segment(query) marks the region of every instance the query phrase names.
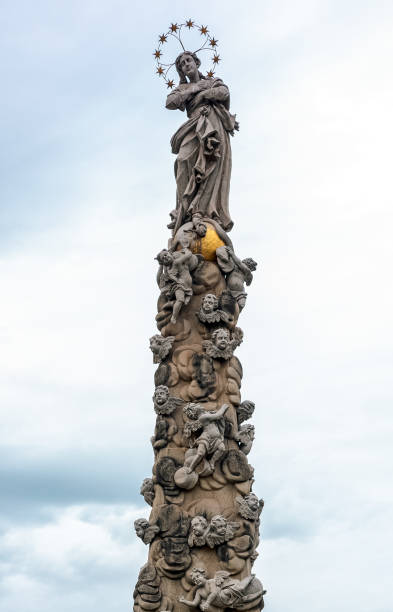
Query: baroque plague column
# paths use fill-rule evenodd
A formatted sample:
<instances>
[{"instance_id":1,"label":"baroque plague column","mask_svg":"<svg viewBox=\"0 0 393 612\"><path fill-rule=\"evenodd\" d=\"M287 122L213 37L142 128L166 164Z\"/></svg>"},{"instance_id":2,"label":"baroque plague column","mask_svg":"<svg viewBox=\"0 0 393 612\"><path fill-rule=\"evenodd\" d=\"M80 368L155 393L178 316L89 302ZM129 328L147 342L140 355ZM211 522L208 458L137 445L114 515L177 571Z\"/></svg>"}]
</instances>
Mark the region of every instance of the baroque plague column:
<instances>
[{"instance_id":1,"label":"baroque plague column","mask_svg":"<svg viewBox=\"0 0 393 612\"><path fill-rule=\"evenodd\" d=\"M151 441L154 452L153 475L142 482L141 493L151 508L150 518L135 520L135 532L149 548L147 563L140 570L134 593L134 612L187 612L192 608L214 612L229 610L259 611L264 607L262 583L251 571L258 552L260 519L263 503L252 491L254 470L247 460L254 438L254 426L248 422L254 412L254 402L241 399L242 366L235 353L243 338L243 332L237 325L239 316L246 303L245 285L250 286L257 263L251 258L239 259L228 233L233 224L228 205L231 168L230 138L239 127L235 117L230 111L228 86L210 70L205 76L199 70L201 63L198 55L184 48L180 33L198 29L204 43L199 50L213 52L213 69L218 65L217 42L205 27L190 20L183 24L172 24L168 32L160 36L155 55L158 73L171 89L166 102L166 109L186 111L188 119L171 138L172 151L175 155L176 203L168 228L172 230L168 246L157 254L158 300L156 322L159 333L150 338L150 346L157 369L154 378L153 408L156 414L156 424ZM174 64L162 64L163 47L171 36L183 47ZM180 78L177 88L167 75L170 67L175 67Z\"/></svg>"}]
</instances>

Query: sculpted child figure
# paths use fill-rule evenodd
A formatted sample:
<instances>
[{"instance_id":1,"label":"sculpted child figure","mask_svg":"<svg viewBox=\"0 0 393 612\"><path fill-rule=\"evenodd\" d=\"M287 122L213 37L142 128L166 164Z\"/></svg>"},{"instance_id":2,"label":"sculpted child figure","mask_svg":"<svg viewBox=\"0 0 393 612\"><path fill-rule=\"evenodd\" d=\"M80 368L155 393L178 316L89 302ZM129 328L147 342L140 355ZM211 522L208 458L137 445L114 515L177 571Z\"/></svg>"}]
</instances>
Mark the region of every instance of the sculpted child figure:
<instances>
[{"instance_id":1,"label":"sculpted child figure","mask_svg":"<svg viewBox=\"0 0 393 612\"><path fill-rule=\"evenodd\" d=\"M215 464L225 451L224 438L225 423L223 417L229 406L227 404L223 404L220 409L215 412L208 412L199 404L191 404L185 406L183 410L185 415L194 422L185 426L184 430L186 437L190 437L193 431L197 431L202 428L202 432L196 439L193 446L197 446L197 452L187 466L183 469L190 474L202 460L203 458L207 458L209 462L211 470L214 471Z\"/></svg>"},{"instance_id":2,"label":"sculpted child figure","mask_svg":"<svg viewBox=\"0 0 393 612\"><path fill-rule=\"evenodd\" d=\"M162 295L169 301L174 301L172 309L171 323L175 324L182 306L188 304L193 294L191 271L195 270L199 262L199 258L191 252L191 251L186 245L179 251L171 252L164 248L156 257L160 265L157 277L157 281Z\"/></svg>"},{"instance_id":3,"label":"sculpted child figure","mask_svg":"<svg viewBox=\"0 0 393 612\"><path fill-rule=\"evenodd\" d=\"M252 272L256 270L257 264L252 258L248 258L241 260L236 256L232 248L228 246L222 246L216 249L217 262L222 271L226 274L227 288L237 300L240 310L244 308L246 301L247 293L245 293L244 284L248 286L251 284L253 277Z\"/></svg>"}]
</instances>

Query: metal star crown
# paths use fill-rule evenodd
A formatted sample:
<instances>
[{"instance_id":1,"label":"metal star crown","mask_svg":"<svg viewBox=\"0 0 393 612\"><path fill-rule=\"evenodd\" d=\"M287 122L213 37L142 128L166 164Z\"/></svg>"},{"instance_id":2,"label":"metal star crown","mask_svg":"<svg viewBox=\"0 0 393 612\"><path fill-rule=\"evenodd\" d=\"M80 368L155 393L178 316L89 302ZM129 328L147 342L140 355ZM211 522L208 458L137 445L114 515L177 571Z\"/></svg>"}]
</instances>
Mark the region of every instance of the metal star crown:
<instances>
[{"instance_id":1,"label":"metal star crown","mask_svg":"<svg viewBox=\"0 0 393 612\"><path fill-rule=\"evenodd\" d=\"M172 22L167 32L158 37L158 44L153 54L156 61L156 72L158 76L163 78L168 88L172 89L174 86L174 80L168 77L170 70L175 66L175 62L169 63L164 63L161 58L163 58L163 45L168 42L168 37L174 37L181 45L183 51L187 51L182 40L182 31L189 31L193 28L199 30L200 34L203 38L203 43L201 47L196 50L190 52L197 53L200 51L209 51L213 54L211 59L212 63L211 68L207 71L206 76L213 77L216 68L221 59L217 51L218 41L211 35L207 26L198 24L190 18L183 23L179 24Z\"/></svg>"}]
</instances>

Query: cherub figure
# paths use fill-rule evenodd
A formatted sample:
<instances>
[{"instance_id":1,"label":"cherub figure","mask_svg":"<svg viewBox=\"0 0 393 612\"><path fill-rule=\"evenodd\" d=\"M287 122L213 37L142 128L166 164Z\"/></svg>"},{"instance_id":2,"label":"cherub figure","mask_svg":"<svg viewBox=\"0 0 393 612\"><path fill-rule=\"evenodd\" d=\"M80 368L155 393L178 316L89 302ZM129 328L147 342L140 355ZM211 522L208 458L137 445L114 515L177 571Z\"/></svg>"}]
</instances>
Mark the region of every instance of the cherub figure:
<instances>
[{"instance_id":1,"label":"cherub figure","mask_svg":"<svg viewBox=\"0 0 393 612\"><path fill-rule=\"evenodd\" d=\"M261 582L252 574L241 580L240 581L231 577L228 571L217 571L213 579L208 579L206 570L199 568L193 568L190 575L192 582L197 586L193 600L189 601L182 597L179 598L179 602L193 608L200 608L203 612L207 612L211 609L216 611L230 608L239 610L258 607L262 608L264 591Z\"/></svg>"},{"instance_id":2,"label":"cherub figure","mask_svg":"<svg viewBox=\"0 0 393 612\"><path fill-rule=\"evenodd\" d=\"M180 311L183 306L188 304L193 294L191 273L198 265L201 256L198 257L192 253L188 246L184 246L181 250L172 252L164 248L156 257L160 265L157 277L157 280L161 293L168 301L173 302L172 309L171 323L175 324Z\"/></svg>"},{"instance_id":3,"label":"cherub figure","mask_svg":"<svg viewBox=\"0 0 393 612\"><path fill-rule=\"evenodd\" d=\"M225 450L224 437L225 424L223 416L228 408L228 404L223 404L220 409L214 412L207 411L199 404L191 403L186 405L183 409L185 416L192 420L192 423L186 423L184 429L184 433L186 437L190 438L193 433L202 429L202 433L198 436L192 446L196 447L197 451L188 465L183 468L190 474L205 457L208 461L213 472L215 465L218 460L223 454Z\"/></svg>"},{"instance_id":4,"label":"cherub figure","mask_svg":"<svg viewBox=\"0 0 393 612\"><path fill-rule=\"evenodd\" d=\"M258 520L262 511L264 504L264 500L260 499L252 492L247 495L243 497L237 496L235 499L238 509L239 514L244 518L248 520L254 521Z\"/></svg>"},{"instance_id":5,"label":"cherub figure","mask_svg":"<svg viewBox=\"0 0 393 612\"><path fill-rule=\"evenodd\" d=\"M148 503L151 507L153 504L154 498L155 496L154 483L152 479L150 478L145 478L142 483L141 487L140 488L140 493L144 498L147 504Z\"/></svg>"},{"instance_id":6,"label":"cherub figure","mask_svg":"<svg viewBox=\"0 0 393 612\"><path fill-rule=\"evenodd\" d=\"M238 345L240 345L243 339L243 331L239 328L235 328L231 338L231 334L227 328L218 328L211 334L211 340L207 340L203 342L203 347L208 355L215 359L228 360L233 356L233 352Z\"/></svg>"},{"instance_id":7,"label":"cherub figure","mask_svg":"<svg viewBox=\"0 0 393 612\"><path fill-rule=\"evenodd\" d=\"M145 544L150 544L153 540L156 535L160 530L159 526L155 525L150 525L149 521L143 518L141 518L134 521L134 526L136 534Z\"/></svg>"},{"instance_id":8,"label":"cherub figure","mask_svg":"<svg viewBox=\"0 0 393 612\"><path fill-rule=\"evenodd\" d=\"M159 363L165 359L171 351L173 344L175 340L175 336L167 336L165 337L159 334L156 334L150 338L150 348L153 354L153 363Z\"/></svg>"},{"instance_id":9,"label":"cherub figure","mask_svg":"<svg viewBox=\"0 0 393 612\"><path fill-rule=\"evenodd\" d=\"M255 428L252 424L247 424L241 426L237 433L234 435L234 439L238 442L240 450L247 456L251 450L252 446L255 436Z\"/></svg>"},{"instance_id":10,"label":"cherub figure","mask_svg":"<svg viewBox=\"0 0 393 612\"><path fill-rule=\"evenodd\" d=\"M155 412L159 415L164 416L169 416L174 412L177 407L184 405L184 400L170 396L168 387L164 385L160 385L156 387L153 397L154 407Z\"/></svg>"},{"instance_id":11,"label":"cherub figure","mask_svg":"<svg viewBox=\"0 0 393 612\"><path fill-rule=\"evenodd\" d=\"M191 521L191 531L188 539L188 543L190 547L196 546L200 547L206 545L206 534L208 530L208 523L206 519L202 516L195 516Z\"/></svg>"},{"instance_id":12,"label":"cherub figure","mask_svg":"<svg viewBox=\"0 0 393 612\"><path fill-rule=\"evenodd\" d=\"M203 323L217 323L221 321L226 322L229 320L228 314L219 308L219 301L217 297L213 294L208 294L203 297L200 309L197 314L199 320Z\"/></svg>"},{"instance_id":13,"label":"cherub figure","mask_svg":"<svg viewBox=\"0 0 393 612\"><path fill-rule=\"evenodd\" d=\"M227 542L233 538L236 531L240 525L239 523L227 521L225 517L221 515L216 515L211 519L208 531L206 535L206 542L209 547L213 548Z\"/></svg>"},{"instance_id":14,"label":"cherub figure","mask_svg":"<svg viewBox=\"0 0 393 612\"><path fill-rule=\"evenodd\" d=\"M255 403L249 400L244 400L240 405L236 407L237 418L238 422L238 426L239 426L244 422L251 418L255 409Z\"/></svg>"},{"instance_id":15,"label":"cherub figure","mask_svg":"<svg viewBox=\"0 0 393 612\"><path fill-rule=\"evenodd\" d=\"M244 307L246 302L247 294L244 289L244 284L249 286L253 280L252 272L256 270L258 264L252 258L248 258L241 260L236 256L232 248L228 246L222 246L216 249L217 263L221 270L226 276L227 285L228 289L237 301L241 311Z\"/></svg>"}]
</instances>

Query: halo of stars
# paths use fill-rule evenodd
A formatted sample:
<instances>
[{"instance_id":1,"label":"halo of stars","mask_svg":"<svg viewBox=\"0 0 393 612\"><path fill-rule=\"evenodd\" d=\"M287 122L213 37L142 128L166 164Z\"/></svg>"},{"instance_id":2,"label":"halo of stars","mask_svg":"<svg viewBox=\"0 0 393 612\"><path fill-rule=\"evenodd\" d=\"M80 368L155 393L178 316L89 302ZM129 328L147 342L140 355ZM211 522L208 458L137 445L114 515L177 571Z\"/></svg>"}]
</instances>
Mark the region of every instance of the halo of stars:
<instances>
[{"instance_id":1,"label":"halo of stars","mask_svg":"<svg viewBox=\"0 0 393 612\"><path fill-rule=\"evenodd\" d=\"M163 79L169 89L172 89L175 85L174 80L169 78L168 74L175 65L175 62L168 64L163 62L163 49L165 44L170 36L176 38L184 51L186 51L181 36L182 32L193 29L199 30L202 39L202 43L201 47L191 53L197 53L201 51L207 51L212 53L212 63L210 68L206 73L206 77L213 77L217 66L221 59L217 51L218 41L211 34L207 25L200 25L191 19L187 19L183 24L171 23L167 32L162 34L158 38L158 43L156 48L152 54L156 62L156 74Z\"/></svg>"}]
</instances>

